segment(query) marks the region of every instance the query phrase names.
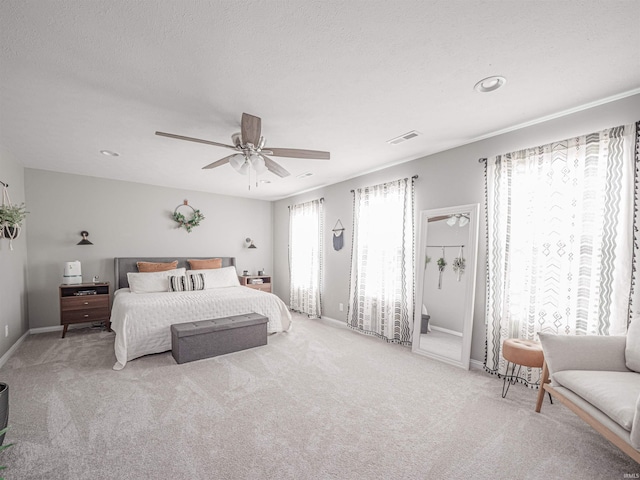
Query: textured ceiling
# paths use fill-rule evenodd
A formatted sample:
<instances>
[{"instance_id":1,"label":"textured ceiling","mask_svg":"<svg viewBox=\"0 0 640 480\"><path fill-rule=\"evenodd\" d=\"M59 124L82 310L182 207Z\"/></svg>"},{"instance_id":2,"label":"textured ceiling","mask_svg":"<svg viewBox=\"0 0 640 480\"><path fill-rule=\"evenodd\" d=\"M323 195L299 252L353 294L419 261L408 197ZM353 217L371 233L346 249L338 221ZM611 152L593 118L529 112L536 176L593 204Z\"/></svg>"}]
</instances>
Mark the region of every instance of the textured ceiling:
<instances>
[{"instance_id":1,"label":"textured ceiling","mask_svg":"<svg viewBox=\"0 0 640 480\"><path fill-rule=\"evenodd\" d=\"M1 0L0 11L0 153L28 167L262 199L276 199L466 143L507 128L639 89L640 83L640 1L540 1L286 0L147 0ZM156 129L230 144L230 135L238 130L242 111L260 116L267 146L330 150L331 161L273 158L293 174L283 180L268 172L259 178L272 181L248 191L248 182L228 165L211 170L200 168L230 153L226 149L154 136ZM472 87L479 80L495 73L507 77L506 87L489 94L477 94ZM422 132L421 136L395 147L385 141L411 130ZM104 149L120 152L120 157L105 157L98 152ZM295 175L311 171L314 175L300 180Z\"/></svg>"}]
</instances>

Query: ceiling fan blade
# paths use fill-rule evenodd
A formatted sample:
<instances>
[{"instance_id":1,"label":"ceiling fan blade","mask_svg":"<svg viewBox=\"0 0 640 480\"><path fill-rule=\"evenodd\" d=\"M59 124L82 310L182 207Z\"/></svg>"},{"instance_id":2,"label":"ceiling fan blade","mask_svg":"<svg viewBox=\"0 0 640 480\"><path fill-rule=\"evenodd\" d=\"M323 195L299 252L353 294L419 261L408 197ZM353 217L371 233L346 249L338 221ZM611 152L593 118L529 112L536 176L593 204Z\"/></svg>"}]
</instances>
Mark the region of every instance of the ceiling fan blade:
<instances>
[{"instance_id":1,"label":"ceiling fan blade","mask_svg":"<svg viewBox=\"0 0 640 480\"><path fill-rule=\"evenodd\" d=\"M205 169L210 169L227 164L230 160L235 154L234 155L230 155L212 163L204 167L201 168Z\"/></svg>"},{"instance_id":2,"label":"ceiling fan blade","mask_svg":"<svg viewBox=\"0 0 640 480\"><path fill-rule=\"evenodd\" d=\"M174 134L156 131L155 134L161 136L183 140L199 143L216 146L228 148L236 150L235 146L228 145L216 142L178 135Z\"/></svg>"},{"instance_id":3,"label":"ceiling fan blade","mask_svg":"<svg viewBox=\"0 0 640 480\"><path fill-rule=\"evenodd\" d=\"M265 165L269 171L281 177L286 177L290 175L290 173L276 162L262 154L261 155L265 161Z\"/></svg>"},{"instance_id":4,"label":"ceiling fan blade","mask_svg":"<svg viewBox=\"0 0 640 480\"><path fill-rule=\"evenodd\" d=\"M429 223L438 221L450 219L451 215L442 215L440 216L430 217L428 220Z\"/></svg>"},{"instance_id":5,"label":"ceiling fan blade","mask_svg":"<svg viewBox=\"0 0 640 480\"><path fill-rule=\"evenodd\" d=\"M243 112L241 123L241 132L242 140L245 144L250 143L254 145L254 146L258 146L260 141L261 131L261 118Z\"/></svg>"},{"instance_id":6,"label":"ceiling fan blade","mask_svg":"<svg viewBox=\"0 0 640 480\"><path fill-rule=\"evenodd\" d=\"M274 156L284 157L288 157L304 159L311 159L330 160L330 152L310 150L299 149L279 148L275 148L267 147L269 151L271 151Z\"/></svg>"}]
</instances>

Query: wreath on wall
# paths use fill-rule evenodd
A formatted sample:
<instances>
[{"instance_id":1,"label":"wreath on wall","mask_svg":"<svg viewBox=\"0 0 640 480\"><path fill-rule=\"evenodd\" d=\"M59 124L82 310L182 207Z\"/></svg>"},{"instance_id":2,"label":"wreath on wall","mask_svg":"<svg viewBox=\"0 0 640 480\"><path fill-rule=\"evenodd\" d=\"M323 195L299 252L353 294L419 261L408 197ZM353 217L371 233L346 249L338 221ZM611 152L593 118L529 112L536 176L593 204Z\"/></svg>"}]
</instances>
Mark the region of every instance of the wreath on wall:
<instances>
[{"instance_id":1,"label":"wreath on wall","mask_svg":"<svg viewBox=\"0 0 640 480\"><path fill-rule=\"evenodd\" d=\"M178 228L184 227L189 234L195 226L199 226L201 221L205 219L205 217L198 209L194 209L192 206L188 205L188 201L184 200L183 204L176 207L174 211L172 216L173 220L179 224ZM187 207L191 209L191 214L189 219L182 213L178 211L182 207Z\"/></svg>"}]
</instances>

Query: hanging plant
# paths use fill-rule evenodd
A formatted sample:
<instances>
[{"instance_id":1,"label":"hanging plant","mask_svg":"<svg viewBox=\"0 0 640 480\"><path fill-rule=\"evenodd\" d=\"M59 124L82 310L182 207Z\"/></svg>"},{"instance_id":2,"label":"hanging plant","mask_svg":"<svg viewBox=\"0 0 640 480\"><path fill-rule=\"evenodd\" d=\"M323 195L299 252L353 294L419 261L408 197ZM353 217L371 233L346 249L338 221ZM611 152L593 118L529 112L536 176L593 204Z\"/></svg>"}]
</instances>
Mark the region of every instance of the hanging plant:
<instances>
[{"instance_id":1,"label":"hanging plant","mask_svg":"<svg viewBox=\"0 0 640 480\"><path fill-rule=\"evenodd\" d=\"M172 216L173 220L179 224L178 228L184 227L189 234L195 226L199 226L201 221L205 219L205 216L198 210L189 205L186 199L183 204L176 207ZM192 211L189 219L183 214L177 211L181 207L189 207Z\"/></svg>"},{"instance_id":2,"label":"hanging plant","mask_svg":"<svg viewBox=\"0 0 640 480\"><path fill-rule=\"evenodd\" d=\"M29 212L27 212L24 203L18 204L12 204L8 192L7 185L3 184L3 195L2 202L0 205L0 238L7 238L10 242L10 250L13 250L12 240L17 239L21 232L22 223Z\"/></svg>"},{"instance_id":3,"label":"hanging plant","mask_svg":"<svg viewBox=\"0 0 640 480\"><path fill-rule=\"evenodd\" d=\"M457 275L457 281L461 281L461 276L464 272L465 268L465 259L461 257L456 257L453 262L452 266L454 271Z\"/></svg>"},{"instance_id":4,"label":"hanging plant","mask_svg":"<svg viewBox=\"0 0 640 480\"><path fill-rule=\"evenodd\" d=\"M444 258L444 256L440 257L437 261L439 272L438 289L441 289L442 283L442 274L447 263Z\"/></svg>"},{"instance_id":5,"label":"hanging plant","mask_svg":"<svg viewBox=\"0 0 640 480\"><path fill-rule=\"evenodd\" d=\"M459 283L461 279L461 275L464 273L465 267L465 260L463 256L463 248L461 245L459 253L459 256L454 259L452 267L457 276L457 280Z\"/></svg>"}]
</instances>

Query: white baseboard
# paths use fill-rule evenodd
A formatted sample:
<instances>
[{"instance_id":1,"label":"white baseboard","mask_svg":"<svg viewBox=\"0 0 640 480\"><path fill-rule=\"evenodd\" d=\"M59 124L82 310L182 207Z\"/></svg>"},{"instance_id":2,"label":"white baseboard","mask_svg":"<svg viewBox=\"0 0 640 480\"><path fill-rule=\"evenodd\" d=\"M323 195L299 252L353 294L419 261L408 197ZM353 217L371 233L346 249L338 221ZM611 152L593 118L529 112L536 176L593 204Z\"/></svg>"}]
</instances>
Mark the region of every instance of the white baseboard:
<instances>
[{"instance_id":1,"label":"white baseboard","mask_svg":"<svg viewBox=\"0 0 640 480\"><path fill-rule=\"evenodd\" d=\"M57 326L44 327L32 328L29 331L30 334L36 334L47 333L57 331L61 331L63 328L62 324Z\"/></svg>"},{"instance_id":2,"label":"white baseboard","mask_svg":"<svg viewBox=\"0 0 640 480\"><path fill-rule=\"evenodd\" d=\"M342 327L347 328L347 326L346 321L341 321L330 317L322 316L321 318L322 320L326 320L337 325L338 326Z\"/></svg>"},{"instance_id":3,"label":"white baseboard","mask_svg":"<svg viewBox=\"0 0 640 480\"><path fill-rule=\"evenodd\" d=\"M470 361L470 368L476 370L484 370L484 362L472 359Z\"/></svg>"},{"instance_id":4,"label":"white baseboard","mask_svg":"<svg viewBox=\"0 0 640 480\"><path fill-rule=\"evenodd\" d=\"M432 325L430 325L431 329L436 331L440 331L451 335L458 336L462 337L462 333L441 327Z\"/></svg>"},{"instance_id":5,"label":"white baseboard","mask_svg":"<svg viewBox=\"0 0 640 480\"><path fill-rule=\"evenodd\" d=\"M16 350L29 334L29 330L28 330L18 339L2 357L0 357L0 369L6 363Z\"/></svg>"}]
</instances>

